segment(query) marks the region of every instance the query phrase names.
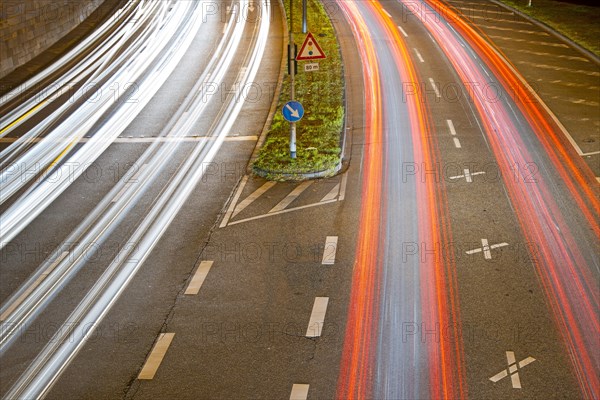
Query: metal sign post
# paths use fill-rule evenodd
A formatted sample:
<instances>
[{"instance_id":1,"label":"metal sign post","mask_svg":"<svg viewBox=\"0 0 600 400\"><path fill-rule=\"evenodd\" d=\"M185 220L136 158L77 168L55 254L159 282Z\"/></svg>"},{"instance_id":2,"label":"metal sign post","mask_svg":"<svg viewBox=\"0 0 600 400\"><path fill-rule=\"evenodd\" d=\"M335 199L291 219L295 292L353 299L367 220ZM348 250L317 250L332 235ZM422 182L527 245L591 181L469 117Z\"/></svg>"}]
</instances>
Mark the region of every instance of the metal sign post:
<instances>
[{"instance_id":1,"label":"metal sign post","mask_svg":"<svg viewBox=\"0 0 600 400\"><path fill-rule=\"evenodd\" d=\"M290 66L291 91L290 95L291 101L295 100L295 47L293 36L293 0L290 0L290 17L289 40L289 45L290 43L288 54ZM296 157L296 126L295 122L290 122L290 157L294 160Z\"/></svg>"}]
</instances>

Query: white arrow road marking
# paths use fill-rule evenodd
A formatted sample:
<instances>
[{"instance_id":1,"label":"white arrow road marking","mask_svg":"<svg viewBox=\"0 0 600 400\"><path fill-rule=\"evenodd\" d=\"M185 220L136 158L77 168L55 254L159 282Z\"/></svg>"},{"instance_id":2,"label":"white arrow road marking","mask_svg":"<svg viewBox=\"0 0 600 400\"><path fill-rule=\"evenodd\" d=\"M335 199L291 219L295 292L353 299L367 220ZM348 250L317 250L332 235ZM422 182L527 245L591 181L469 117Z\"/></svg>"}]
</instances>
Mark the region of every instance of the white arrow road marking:
<instances>
[{"instance_id":1,"label":"white arrow road marking","mask_svg":"<svg viewBox=\"0 0 600 400\"><path fill-rule=\"evenodd\" d=\"M510 375L511 379L512 387L518 389L522 388L518 371L518 369L530 364L536 360L532 357L528 357L522 360L517 364L514 352L508 350L506 353L508 368L507 368L488 379L495 383L506 377Z\"/></svg>"}]
</instances>

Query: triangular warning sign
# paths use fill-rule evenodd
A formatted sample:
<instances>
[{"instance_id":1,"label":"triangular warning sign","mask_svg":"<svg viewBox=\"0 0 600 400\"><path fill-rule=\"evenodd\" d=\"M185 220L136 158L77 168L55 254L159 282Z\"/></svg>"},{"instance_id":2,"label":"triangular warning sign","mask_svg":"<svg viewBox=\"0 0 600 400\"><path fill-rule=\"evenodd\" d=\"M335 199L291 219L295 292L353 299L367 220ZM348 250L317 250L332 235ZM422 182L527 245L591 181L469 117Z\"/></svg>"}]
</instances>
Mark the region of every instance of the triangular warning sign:
<instances>
[{"instance_id":1,"label":"triangular warning sign","mask_svg":"<svg viewBox=\"0 0 600 400\"><path fill-rule=\"evenodd\" d=\"M323 59L326 58L324 53L318 44L313 35L309 32L306 37L296 58L296 60L302 61L305 60Z\"/></svg>"}]
</instances>

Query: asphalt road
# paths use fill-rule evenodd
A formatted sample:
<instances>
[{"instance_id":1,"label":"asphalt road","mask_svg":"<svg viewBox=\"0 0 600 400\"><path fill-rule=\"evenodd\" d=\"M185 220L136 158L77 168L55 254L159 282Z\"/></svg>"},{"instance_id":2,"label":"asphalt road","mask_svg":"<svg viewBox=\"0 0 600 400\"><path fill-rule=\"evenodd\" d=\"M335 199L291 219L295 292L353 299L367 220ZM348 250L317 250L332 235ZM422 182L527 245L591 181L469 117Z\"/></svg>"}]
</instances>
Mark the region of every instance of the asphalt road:
<instances>
[{"instance_id":1,"label":"asphalt road","mask_svg":"<svg viewBox=\"0 0 600 400\"><path fill-rule=\"evenodd\" d=\"M365 398L389 399L412 398L585 398L598 396L598 188L589 164L597 128L579 129L571 137L582 146L577 151L539 102L512 90L521 82L492 51L448 10L418 2L345 2L327 3L344 55L347 105L345 162L341 175L305 183L273 183L247 175L246 165L270 108L284 43L279 7L272 6L268 42L255 82L264 90L257 101L246 101L215 158L195 164L205 172L168 222L159 226L146 253L126 253L127 265L141 266L71 358L62 359L46 394L47 398L258 399ZM169 143L161 134L207 67L230 14L226 6L204 11L208 17L168 80L94 163L101 174L81 176L2 248L2 312L15 298L14 293L49 266L45 261L95 211L99 202L120 192L121 178L139 170L140 183L152 162L139 161L153 142ZM200 141L218 123L228 102L219 92L173 153L128 207L114 217L119 223L92 253L89 247L75 277L62 283L45 308L2 350L0 390L5 396L21 376L37 376L28 367L39 352L55 341L53 335L94 284L125 250L144 248L147 236L131 241L153 211L160 217L172 208L169 202L154 210ZM248 68L241 50L223 80L230 85ZM521 47L508 55L529 82L529 73ZM486 9L486 23L494 17L496 28L516 29L516 23ZM567 129L572 129L572 117L570 109L548 105ZM258 26L249 22L240 49L252 49ZM1 207L5 216L33 182L29 181ZM573 97L554 83L538 95ZM79 343L83 332L78 327L61 343ZM567 66L574 54L553 58L559 69ZM528 35L540 36L541 28L531 25ZM454 2L465 8L479 3ZM539 80L557 80L539 73Z\"/></svg>"}]
</instances>

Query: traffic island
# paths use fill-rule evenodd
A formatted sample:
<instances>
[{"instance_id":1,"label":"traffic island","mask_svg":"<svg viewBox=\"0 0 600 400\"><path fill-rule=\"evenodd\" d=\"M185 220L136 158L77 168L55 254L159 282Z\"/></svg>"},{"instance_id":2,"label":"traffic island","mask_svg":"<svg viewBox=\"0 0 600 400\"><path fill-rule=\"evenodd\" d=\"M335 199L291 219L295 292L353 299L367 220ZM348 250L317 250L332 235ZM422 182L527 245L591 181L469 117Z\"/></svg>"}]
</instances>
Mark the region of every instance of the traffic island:
<instances>
[{"instance_id":1,"label":"traffic island","mask_svg":"<svg viewBox=\"0 0 600 400\"><path fill-rule=\"evenodd\" d=\"M297 67L295 75L295 102L288 104L291 98L290 64L286 68L277 105L272 119L265 130L258 153L252 165L252 170L255 174L270 180L302 180L326 177L334 175L341 169L342 163L343 134L345 110L343 69L339 46L335 32L327 13L319 0L307 0L307 33L302 33L302 0L293 0L293 24L290 24L290 0L283 0L288 27L293 26L294 41L297 46ZM290 152L290 121L296 121L296 158L292 158ZM302 109L298 108L297 103L302 105ZM327 58L318 58L322 54Z\"/></svg>"}]
</instances>

